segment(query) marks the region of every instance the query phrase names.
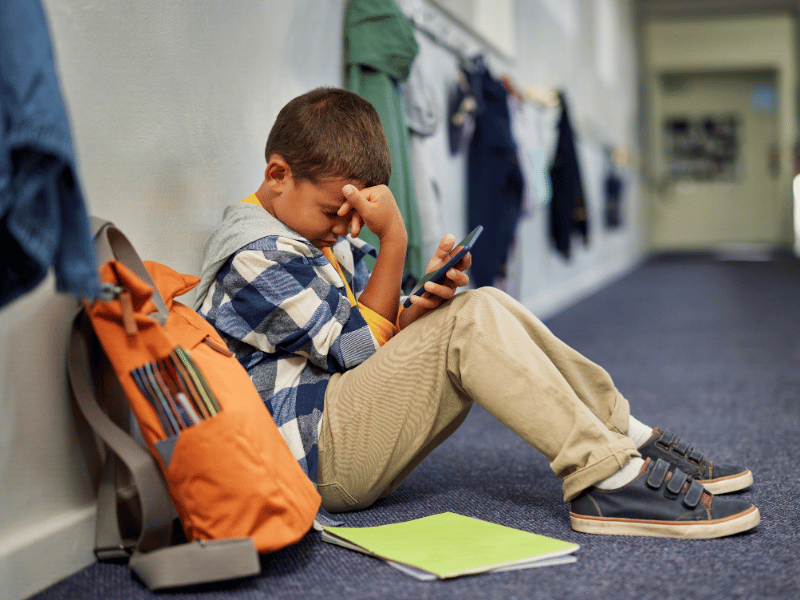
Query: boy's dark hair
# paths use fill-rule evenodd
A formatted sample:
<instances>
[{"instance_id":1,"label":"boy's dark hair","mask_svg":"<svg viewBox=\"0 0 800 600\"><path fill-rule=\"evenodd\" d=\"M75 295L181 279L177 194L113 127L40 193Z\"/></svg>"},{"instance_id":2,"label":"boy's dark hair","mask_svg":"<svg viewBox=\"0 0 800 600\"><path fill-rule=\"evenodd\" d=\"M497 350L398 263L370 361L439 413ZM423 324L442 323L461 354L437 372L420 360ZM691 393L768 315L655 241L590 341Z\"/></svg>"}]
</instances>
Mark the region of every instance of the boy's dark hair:
<instances>
[{"instance_id":1,"label":"boy's dark hair","mask_svg":"<svg viewBox=\"0 0 800 600\"><path fill-rule=\"evenodd\" d=\"M329 177L340 177L354 180L369 186L388 183L391 170L391 159L384 131L376 110L368 101L354 93L343 89L322 87L308 92L290 101L279 113L268 137L265 154L268 163L272 153L281 156L291 168L293 177L316 184Z\"/></svg>"}]
</instances>

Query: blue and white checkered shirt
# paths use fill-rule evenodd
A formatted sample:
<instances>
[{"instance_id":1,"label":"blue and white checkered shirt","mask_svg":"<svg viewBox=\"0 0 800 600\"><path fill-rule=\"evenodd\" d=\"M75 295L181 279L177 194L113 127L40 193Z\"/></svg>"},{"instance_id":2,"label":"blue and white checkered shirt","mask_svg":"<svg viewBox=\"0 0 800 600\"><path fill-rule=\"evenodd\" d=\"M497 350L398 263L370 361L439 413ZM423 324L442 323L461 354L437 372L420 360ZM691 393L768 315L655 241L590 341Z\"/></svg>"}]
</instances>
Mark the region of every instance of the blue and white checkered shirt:
<instances>
[{"instance_id":1,"label":"blue and white checkered shirt","mask_svg":"<svg viewBox=\"0 0 800 600\"><path fill-rule=\"evenodd\" d=\"M210 257L207 250L205 272L216 271L200 289L204 294L198 301L200 313L218 330L249 374L293 454L312 481L316 481L318 457L317 444L326 388L331 374L345 371L363 362L377 350L378 344L358 308L350 305L342 279L336 269L320 251L296 233L275 226L278 232L251 241L222 260L218 250ZM375 250L361 240L345 237L338 241L332 249L355 296L359 296L367 283L369 271L363 259L368 254L375 255ZM233 207L232 213L247 211L247 227L262 233L278 222L267 211L253 206L246 208ZM227 211L223 228L234 226ZM265 221L253 229L253 216Z\"/></svg>"}]
</instances>

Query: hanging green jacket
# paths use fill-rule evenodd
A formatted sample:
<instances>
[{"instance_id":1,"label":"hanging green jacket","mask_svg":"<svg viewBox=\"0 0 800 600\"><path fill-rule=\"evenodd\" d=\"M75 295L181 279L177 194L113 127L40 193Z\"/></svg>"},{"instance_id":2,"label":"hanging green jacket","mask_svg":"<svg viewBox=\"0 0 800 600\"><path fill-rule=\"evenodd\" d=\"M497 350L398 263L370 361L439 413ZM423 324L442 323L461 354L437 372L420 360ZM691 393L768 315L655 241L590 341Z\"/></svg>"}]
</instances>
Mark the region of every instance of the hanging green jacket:
<instances>
[{"instance_id":1,"label":"hanging green jacket","mask_svg":"<svg viewBox=\"0 0 800 600\"><path fill-rule=\"evenodd\" d=\"M408 234L408 248L404 273L420 278L430 257L423 256L423 241L412 172L404 103L399 84L408 77L411 65L419 49L411 25L394 0L350 0L347 6L345 21L345 61L347 69L347 88L373 103L378 113L385 131L391 154L392 173L388 185L396 200L403 217ZM365 228L360 237L377 248L379 244L376 236Z\"/></svg>"}]
</instances>

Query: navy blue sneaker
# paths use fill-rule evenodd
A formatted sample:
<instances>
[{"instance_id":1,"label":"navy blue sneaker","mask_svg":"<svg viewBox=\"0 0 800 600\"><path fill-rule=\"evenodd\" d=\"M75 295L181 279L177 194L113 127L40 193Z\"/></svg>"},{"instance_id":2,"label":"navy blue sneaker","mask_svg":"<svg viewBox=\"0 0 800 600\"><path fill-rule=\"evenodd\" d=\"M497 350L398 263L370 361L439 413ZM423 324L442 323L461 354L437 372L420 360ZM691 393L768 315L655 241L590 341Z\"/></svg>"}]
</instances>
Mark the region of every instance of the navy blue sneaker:
<instances>
[{"instance_id":1,"label":"navy blue sneaker","mask_svg":"<svg viewBox=\"0 0 800 600\"><path fill-rule=\"evenodd\" d=\"M574 530L587 533L614 535L626 535L697 539L717 538L750 530L758 525L760 518L759 510L749 503L739 500L713 496L701 484L663 460L645 459L645 463L639 475L630 483L615 490L602 490L591 486L570 502L570 519Z\"/></svg>"},{"instance_id":2,"label":"navy blue sneaker","mask_svg":"<svg viewBox=\"0 0 800 600\"><path fill-rule=\"evenodd\" d=\"M662 433L659 429L655 428L651 437L643 446L638 449L643 458L650 458L654 460L661 458L682 471L700 483L711 493L717 495L741 490L753 484L753 475L748 469L736 466L715 463L706 459L703 454L668 430Z\"/></svg>"}]
</instances>

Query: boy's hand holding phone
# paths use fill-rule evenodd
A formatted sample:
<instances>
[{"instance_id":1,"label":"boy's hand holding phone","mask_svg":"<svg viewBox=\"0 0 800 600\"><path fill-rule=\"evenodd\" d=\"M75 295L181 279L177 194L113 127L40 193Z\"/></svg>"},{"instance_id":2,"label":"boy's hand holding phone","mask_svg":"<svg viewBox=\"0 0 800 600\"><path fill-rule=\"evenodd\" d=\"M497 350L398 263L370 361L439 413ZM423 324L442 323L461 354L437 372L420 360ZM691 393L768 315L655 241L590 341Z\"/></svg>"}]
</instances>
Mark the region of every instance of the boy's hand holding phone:
<instances>
[{"instance_id":1,"label":"boy's hand holding phone","mask_svg":"<svg viewBox=\"0 0 800 600\"><path fill-rule=\"evenodd\" d=\"M399 324L402 329L430 310L434 309L454 296L458 288L468 285L469 277L465 272L472 264L471 252L467 252L458 262L453 264L446 272L443 278L437 281L429 280L424 282L424 293L420 295L412 295L405 304L406 308L400 313ZM426 273L433 274L458 254L462 247L455 245L455 237L451 234L446 234L442 239L434 255L427 266Z\"/></svg>"},{"instance_id":2,"label":"boy's hand holding phone","mask_svg":"<svg viewBox=\"0 0 800 600\"><path fill-rule=\"evenodd\" d=\"M469 277L465 272L471 265L471 253L467 252L458 263L454 264L446 273L444 279L437 281L429 280L424 283L425 293L420 296L410 296L412 304L429 309L438 307L441 303L452 298L458 288L468 285ZM426 273L434 272L447 263L449 259L456 255L461 246L455 246L456 242L455 237L451 234L446 234L440 242L439 246L427 266Z\"/></svg>"}]
</instances>

